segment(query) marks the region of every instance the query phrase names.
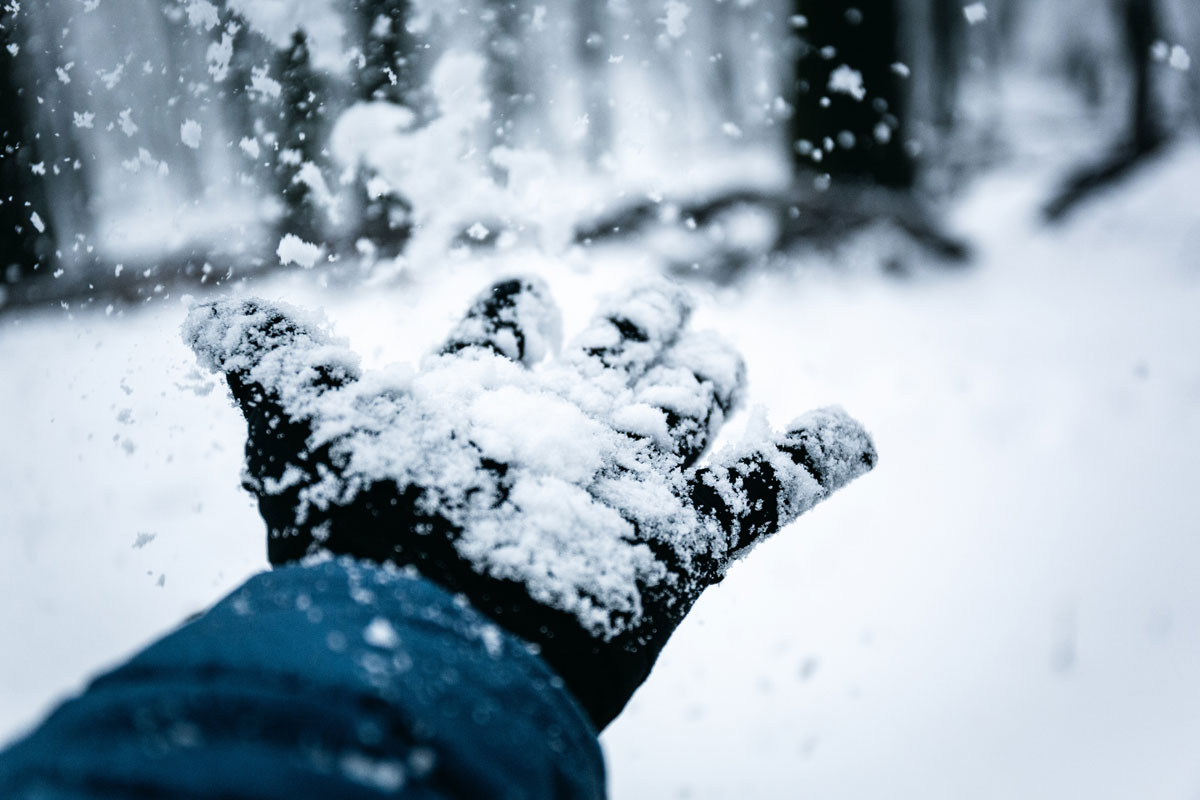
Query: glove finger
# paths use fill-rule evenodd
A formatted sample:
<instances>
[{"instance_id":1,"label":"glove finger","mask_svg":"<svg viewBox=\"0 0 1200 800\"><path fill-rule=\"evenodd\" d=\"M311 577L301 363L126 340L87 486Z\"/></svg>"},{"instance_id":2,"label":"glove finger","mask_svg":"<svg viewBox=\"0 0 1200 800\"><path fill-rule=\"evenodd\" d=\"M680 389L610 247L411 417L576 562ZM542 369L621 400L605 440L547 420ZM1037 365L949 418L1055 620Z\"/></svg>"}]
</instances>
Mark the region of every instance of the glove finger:
<instances>
[{"instance_id":1,"label":"glove finger","mask_svg":"<svg viewBox=\"0 0 1200 800\"><path fill-rule=\"evenodd\" d=\"M793 422L786 433L732 454L695 472L690 481L690 495L694 507L701 517L717 524L724 536L726 545L723 566L742 555L759 540L776 532L835 491L874 467L877 457L873 442L863 427L840 408L832 407L808 412Z\"/></svg>"},{"instance_id":2,"label":"glove finger","mask_svg":"<svg viewBox=\"0 0 1200 800\"><path fill-rule=\"evenodd\" d=\"M528 367L540 360L550 351L557 350L561 337L561 315L544 282L537 278L523 277L498 282L478 296L461 321L453 330L439 353L448 354L472 348L485 348Z\"/></svg>"},{"instance_id":3,"label":"glove finger","mask_svg":"<svg viewBox=\"0 0 1200 800\"><path fill-rule=\"evenodd\" d=\"M700 457L730 413L740 404L745 386L745 364L739 353L726 341L713 332L684 334L635 385L635 400L658 409L663 413L666 432L662 444L665 449L680 457L683 466L689 466Z\"/></svg>"},{"instance_id":4,"label":"glove finger","mask_svg":"<svg viewBox=\"0 0 1200 800\"><path fill-rule=\"evenodd\" d=\"M664 282L641 287L603 304L582 334L576 339L571 359L584 375L594 378L615 375L627 384L633 383L661 358L664 352L676 342L691 313L691 302L686 292L676 286Z\"/></svg>"},{"instance_id":5,"label":"glove finger","mask_svg":"<svg viewBox=\"0 0 1200 800\"><path fill-rule=\"evenodd\" d=\"M207 303L193 308L183 326L183 337L202 365L224 374L248 424L244 485L258 497L260 511L269 528L268 552L272 564L281 564L304 556L311 542L311 534L296 519L300 491L317 480L317 466L328 457L324 450L314 453L309 450L313 423L322 395L346 386L360 377L356 358L314 323L297 321L300 312L256 299Z\"/></svg>"},{"instance_id":6,"label":"glove finger","mask_svg":"<svg viewBox=\"0 0 1200 800\"><path fill-rule=\"evenodd\" d=\"M182 330L184 342L190 346L203 366L225 374L243 410L263 401L273 401L287 408L292 416L299 417L311 412L311 401L325 392L346 385L359 377L358 359L342 343L333 339L318 323L303 319L305 313L287 306L252 298L244 300L224 300L197 305L189 313Z\"/></svg>"}]
</instances>

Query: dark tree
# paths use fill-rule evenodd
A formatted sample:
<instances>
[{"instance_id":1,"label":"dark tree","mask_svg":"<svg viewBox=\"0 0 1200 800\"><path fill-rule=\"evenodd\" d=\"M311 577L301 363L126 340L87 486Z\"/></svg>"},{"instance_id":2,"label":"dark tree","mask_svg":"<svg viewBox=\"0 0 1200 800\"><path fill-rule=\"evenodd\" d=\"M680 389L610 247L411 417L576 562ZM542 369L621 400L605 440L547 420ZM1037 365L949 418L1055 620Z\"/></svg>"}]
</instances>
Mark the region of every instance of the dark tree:
<instances>
[{"instance_id":1,"label":"dark tree","mask_svg":"<svg viewBox=\"0 0 1200 800\"><path fill-rule=\"evenodd\" d=\"M281 233L291 233L309 242L319 242L324 232L323 217L311 188L300 176L305 164L320 165L323 159L321 155L324 91L320 77L312 67L306 34L298 29L293 35L290 46L280 55L279 64L282 109L280 113L281 128L276 150L276 174L277 188L283 200L284 208L279 223Z\"/></svg>"},{"instance_id":2,"label":"dark tree","mask_svg":"<svg viewBox=\"0 0 1200 800\"><path fill-rule=\"evenodd\" d=\"M232 53L228 71L217 95L222 101L228 126L239 138L259 139L266 127L262 115L265 105L257 100L254 94L250 91L256 67L269 62L274 50L268 41L254 31L242 16L233 12L227 12L226 23L221 32L232 31ZM269 163L267 159L256 159L256 164Z\"/></svg>"},{"instance_id":3,"label":"dark tree","mask_svg":"<svg viewBox=\"0 0 1200 800\"><path fill-rule=\"evenodd\" d=\"M797 174L811 174L813 170L830 175L834 182L856 182L902 190L912 188L917 170L906 148L906 91L895 65L901 61L898 38L899 18L896 0L794 0L792 23L798 27L799 38L792 97L793 112L790 135ZM856 78L861 77L861 91Z\"/></svg>"},{"instance_id":4,"label":"dark tree","mask_svg":"<svg viewBox=\"0 0 1200 800\"><path fill-rule=\"evenodd\" d=\"M1043 207L1044 218L1052 222L1063 218L1080 203L1098 191L1122 179L1152 155L1159 151L1167 138L1167 132L1154 96L1152 49L1161 29L1155 0L1116 0L1119 20L1122 25L1127 67L1131 80L1126 129L1108 154L1095 163L1085 165L1069 175L1057 192Z\"/></svg>"},{"instance_id":5,"label":"dark tree","mask_svg":"<svg viewBox=\"0 0 1200 800\"><path fill-rule=\"evenodd\" d=\"M740 126L743 121L743 111L738 94L738 83L737 72L731 54L735 52L735 42L746 33L738 19L744 11L731 2L718 2L712 5L709 12L712 16L711 60L713 101L720 110L723 119Z\"/></svg>"},{"instance_id":6,"label":"dark tree","mask_svg":"<svg viewBox=\"0 0 1200 800\"><path fill-rule=\"evenodd\" d=\"M930 12L930 35L932 71L931 77L933 98L933 123L945 134L954 128L957 116L959 81L962 59L964 19L961 0L932 0Z\"/></svg>"},{"instance_id":7,"label":"dark tree","mask_svg":"<svg viewBox=\"0 0 1200 800\"><path fill-rule=\"evenodd\" d=\"M182 184L193 199L199 199L203 194L206 179L204 166L198 150L190 147L180 148L175 134L187 118L188 112L204 105L208 100L207 96L192 97L187 103L176 102L178 87L166 89L170 96L155 99L164 104L157 112L170 124L150 126L144 134L157 140L153 148L157 153L171 153L171 173L182 178ZM189 24L184 2L160 3L158 14L148 15L144 22L152 32L152 39L170 44L162 49L160 69L163 75L175 76L181 86L190 78L195 80L195 73L189 74L189 70L195 66L197 30Z\"/></svg>"},{"instance_id":8,"label":"dark tree","mask_svg":"<svg viewBox=\"0 0 1200 800\"><path fill-rule=\"evenodd\" d=\"M396 103L408 103L416 85L416 50L414 38L407 28L409 0L358 0L353 7L359 25L363 54L363 67L358 71L357 94L365 100L385 100Z\"/></svg>"},{"instance_id":9,"label":"dark tree","mask_svg":"<svg viewBox=\"0 0 1200 800\"><path fill-rule=\"evenodd\" d=\"M508 143L517 124L522 106L526 99L521 87L519 61L522 31L524 27L520 5L516 0L488 0L485 12L489 82L492 101L492 131L498 145Z\"/></svg>"},{"instance_id":10,"label":"dark tree","mask_svg":"<svg viewBox=\"0 0 1200 800\"><path fill-rule=\"evenodd\" d=\"M34 173L34 165L43 163L30 114L29 97L21 85L18 61L22 41L18 35L16 7L11 5L0 7L0 284L16 282L42 265L50 263L54 253L54 239L43 179Z\"/></svg>"},{"instance_id":11,"label":"dark tree","mask_svg":"<svg viewBox=\"0 0 1200 800\"><path fill-rule=\"evenodd\" d=\"M14 179L25 195L12 201L17 218L29 221L34 210L52 237L38 237L38 254L43 263L52 258L56 265L74 273L74 265L86 261L86 239L94 230L91 203L91 171L94 154L82 145L74 114L80 109L80 81L68 84L56 76L56 69L70 65L75 56L65 47L63 31L71 25L73 11L54 4L39 5L36 11L12 3L1 6L5 28L4 67L0 82L8 85L2 115L11 115L16 124L6 123L10 136L19 137L25 152L16 154ZM69 274L64 284L83 277L77 274ZM15 139L4 142L5 150L17 143ZM63 245L69 241L73 245L68 251ZM7 48L16 44L16 54Z\"/></svg>"},{"instance_id":12,"label":"dark tree","mask_svg":"<svg viewBox=\"0 0 1200 800\"><path fill-rule=\"evenodd\" d=\"M577 5L576 18L577 47L578 57L583 70L583 87L585 111L588 117L587 156L590 163L596 164L611 145L612 134L606 45L609 28L604 0L580 0Z\"/></svg>"},{"instance_id":13,"label":"dark tree","mask_svg":"<svg viewBox=\"0 0 1200 800\"><path fill-rule=\"evenodd\" d=\"M355 93L361 100L384 101L419 109L424 103L419 96L421 66L418 55L418 42L407 26L410 4L408 0L359 0L352 6L358 23L364 61L356 76ZM366 188L369 171L360 169L354 192L357 209L357 223L353 234L371 241L386 254L395 253L407 234L411 206L405 198L391 194L372 198Z\"/></svg>"}]
</instances>

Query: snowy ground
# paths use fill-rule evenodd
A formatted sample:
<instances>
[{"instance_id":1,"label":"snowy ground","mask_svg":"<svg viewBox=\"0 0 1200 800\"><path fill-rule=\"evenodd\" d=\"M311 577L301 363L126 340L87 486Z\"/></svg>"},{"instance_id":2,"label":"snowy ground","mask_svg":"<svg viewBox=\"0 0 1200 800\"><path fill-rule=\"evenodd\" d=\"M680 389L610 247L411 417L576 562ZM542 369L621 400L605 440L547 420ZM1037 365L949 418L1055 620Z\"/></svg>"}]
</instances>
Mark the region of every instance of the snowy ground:
<instances>
[{"instance_id":1,"label":"snowy ground","mask_svg":"<svg viewBox=\"0 0 1200 800\"><path fill-rule=\"evenodd\" d=\"M976 240L980 261L968 271L889 280L868 269L832 270L818 262L755 278L737 290L704 290L699 322L731 337L748 357L751 395L779 425L809 407L839 401L875 432L881 460L877 470L766 544L701 601L627 711L604 736L614 798L932 798L1200 798L1200 495L1195 488L1200 434L1200 218L1193 198L1200 171L1200 145L1189 142L1056 232L1038 229L1032 211L1048 189L1044 173L1012 168L980 182L961 205L956 223ZM177 335L185 307L173 297L120 313L57 310L0 316L0 487L0 738L14 736L69 691L266 565L261 521L237 482L244 429L222 386L199 374ZM569 329L579 329L596 296L647 267L629 252L611 251L564 264L529 256L455 264L403 285L347 293L321 292L306 275L254 287L259 294L322 308L371 365L414 358L433 345L487 280L518 269L544 274L564 308Z\"/></svg>"}]
</instances>

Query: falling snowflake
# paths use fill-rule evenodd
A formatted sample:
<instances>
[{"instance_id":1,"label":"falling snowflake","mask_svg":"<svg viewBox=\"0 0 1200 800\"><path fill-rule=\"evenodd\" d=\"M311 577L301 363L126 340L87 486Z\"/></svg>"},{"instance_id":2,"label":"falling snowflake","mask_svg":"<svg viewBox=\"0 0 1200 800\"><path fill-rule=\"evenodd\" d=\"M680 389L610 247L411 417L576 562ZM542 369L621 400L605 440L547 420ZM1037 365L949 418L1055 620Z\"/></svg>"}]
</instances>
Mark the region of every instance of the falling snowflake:
<instances>
[{"instance_id":1,"label":"falling snowflake","mask_svg":"<svg viewBox=\"0 0 1200 800\"><path fill-rule=\"evenodd\" d=\"M831 92L846 94L858 101L863 100L866 95L861 72L843 64L834 70L830 75L827 88Z\"/></svg>"},{"instance_id":2,"label":"falling snowflake","mask_svg":"<svg viewBox=\"0 0 1200 800\"><path fill-rule=\"evenodd\" d=\"M181 126L180 133L182 142L187 146L194 149L199 148L201 140L202 130L201 125L197 122L191 119L187 119Z\"/></svg>"}]
</instances>

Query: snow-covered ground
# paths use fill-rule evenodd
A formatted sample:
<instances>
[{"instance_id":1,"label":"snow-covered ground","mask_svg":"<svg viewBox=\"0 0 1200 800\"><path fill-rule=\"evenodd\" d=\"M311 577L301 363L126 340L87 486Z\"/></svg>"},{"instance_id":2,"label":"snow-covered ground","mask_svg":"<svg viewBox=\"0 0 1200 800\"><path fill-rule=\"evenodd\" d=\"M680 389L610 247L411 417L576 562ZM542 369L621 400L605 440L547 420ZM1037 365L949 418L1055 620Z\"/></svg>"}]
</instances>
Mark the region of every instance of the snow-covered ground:
<instances>
[{"instance_id":1,"label":"snow-covered ground","mask_svg":"<svg viewBox=\"0 0 1200 800\"><path fill-rule=\"evenodd\" d=\"M909 279L885 278L870 268L831 268L818 257L724 291L703 287L699 323L729 336L748 357L751 396L778 425L811 406L840 402L873 430L881 457L878 469L765 544L702 600L665 652L655 673L604 737L614 798L1059 798L1200 797L1200 469L1200 214L1193 199L1200 174L1200 143L1185 143L1057 231L1038 228L1033 211L1048 189L1046 172L1010 167L979 182L959 206L955 220L979 248L979 263L962 272L920 271ZM9 313L0 319L0 643L0 739L15 736L64 695L266 565L262 522L238 482L244 428L222 385L198 371L178 335L183 298L167 297L137 308ZM255 293L321 308L370 365L414 359L435 343L487 281L518 270L543 274L563 307L569 333L581 327L597 296L651 267L627 247L557 261L529 254L453 262L402 283L347 292L320 289L310 272L252 286Z\"/></svg>"}]
</instances>

